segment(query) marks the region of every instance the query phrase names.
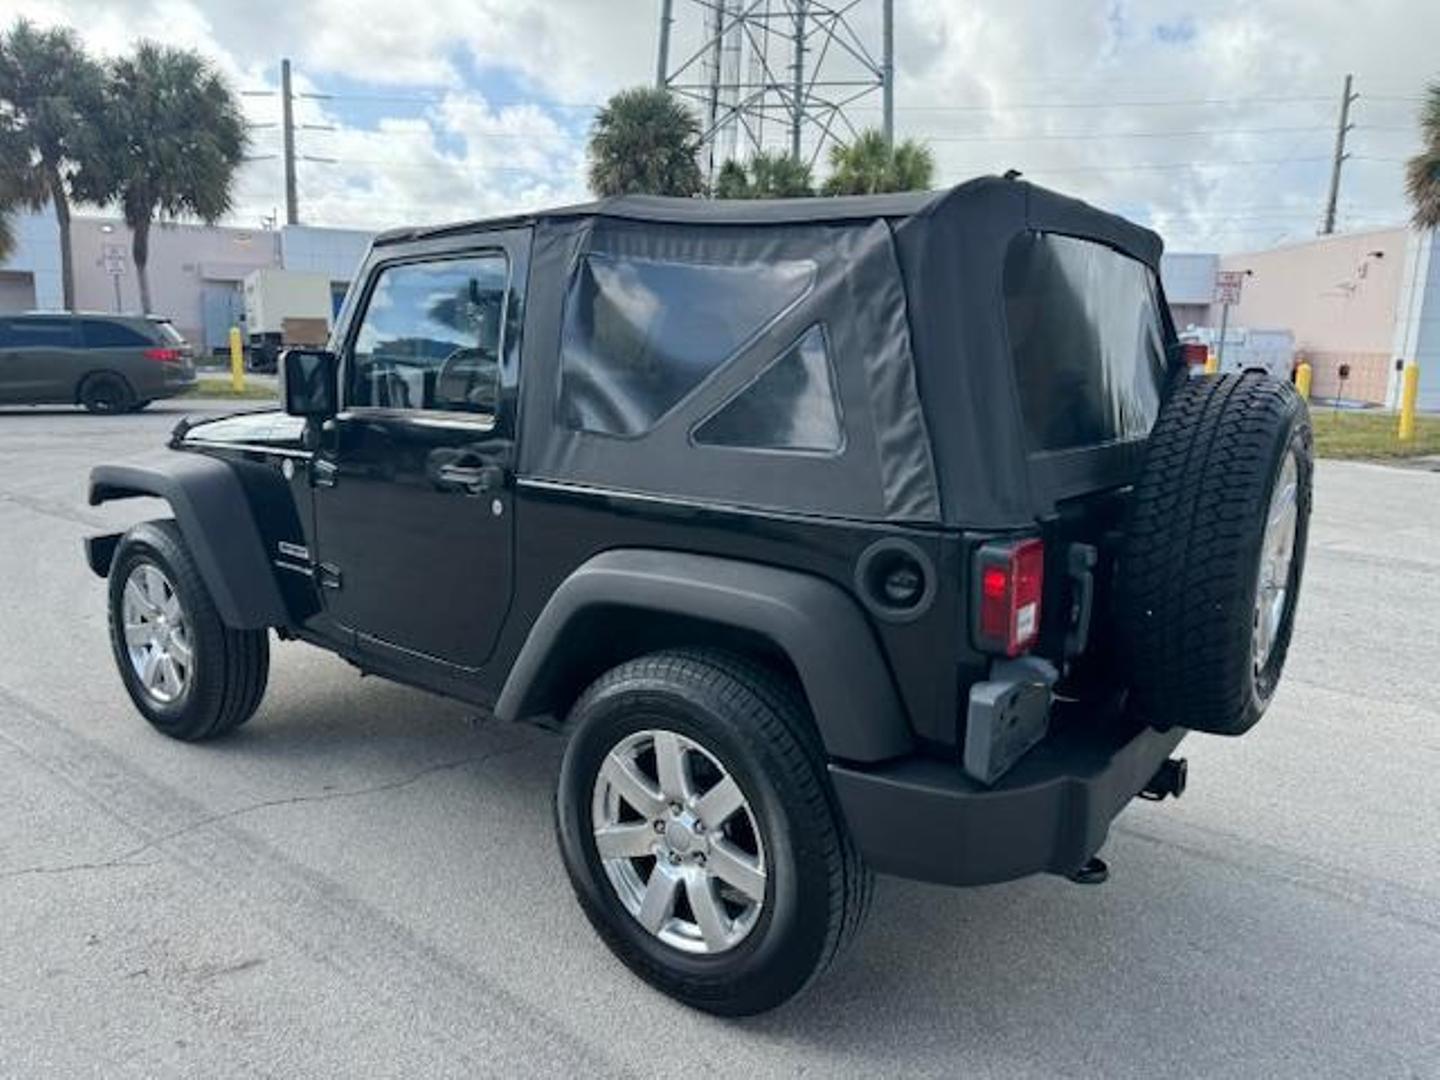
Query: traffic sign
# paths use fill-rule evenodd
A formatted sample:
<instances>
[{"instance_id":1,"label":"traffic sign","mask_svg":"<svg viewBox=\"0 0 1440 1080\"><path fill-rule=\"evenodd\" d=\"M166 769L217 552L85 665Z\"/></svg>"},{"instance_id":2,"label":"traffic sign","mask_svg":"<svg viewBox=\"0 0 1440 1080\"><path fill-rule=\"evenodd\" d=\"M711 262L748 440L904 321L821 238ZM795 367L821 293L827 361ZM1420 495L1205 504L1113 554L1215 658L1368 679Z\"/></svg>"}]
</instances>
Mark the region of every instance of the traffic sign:
<instances>
[{"instance_id":1,"label":"traffic sign","mask_svg":"<svg viewBox=\"0 0 1440 1080\"><path fill-rule=\"evenodd\" d=\"M1214 302L1223 305L1234 305L1240 302L1245 273L1244 271L1219 271L1216 275L1214 290Z\"/></svg>"},{"instance_id":2,"label":"traffic sign","mask_svg":"<svg viewBox=\"0 0 1440 1080\"><path fill-rule=\"evenodd\" d=\"M102 261L107 273L116 277L122 276L125 272L126 264L126 256L124 244L107 243L102 246Z\"/></svg>"}]
</instances>

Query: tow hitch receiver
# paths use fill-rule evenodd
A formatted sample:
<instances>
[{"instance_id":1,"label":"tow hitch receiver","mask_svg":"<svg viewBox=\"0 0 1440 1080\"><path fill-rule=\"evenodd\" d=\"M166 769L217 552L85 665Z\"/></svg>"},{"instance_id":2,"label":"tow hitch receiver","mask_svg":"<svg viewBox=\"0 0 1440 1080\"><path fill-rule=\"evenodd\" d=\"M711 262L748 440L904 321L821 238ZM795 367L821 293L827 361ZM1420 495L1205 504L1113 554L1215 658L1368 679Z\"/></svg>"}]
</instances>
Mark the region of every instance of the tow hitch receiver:
<instances>
[{"instance_id":1,"label":"tow hitch receiver","mask_svg":"<svg viewBox=\"0 0 1440 1080\"><path fill-rule=\"evenodd\" d=\"M1187 781L1188 767L1187 759L1181 758L1172 758L1164 761L1154 775L1140 793L1140 797L1153 801L1160 801L1168 796L1179 797L1184 793Z\"/></svg>"},{"instance_id":2,"label":"tow hitch receiver","mask_svg":"<svg viewBox=\"0 0 1440 1080\"><path fill-rule=\"evenodd\" d=\"M1068 875L1068 879L1073 883L1085 885L1095 885L1102 884L1109 879L1109 868L1107 863L1099 857L1092 857L1080 868Z\"/></svg>"}]
</instances>

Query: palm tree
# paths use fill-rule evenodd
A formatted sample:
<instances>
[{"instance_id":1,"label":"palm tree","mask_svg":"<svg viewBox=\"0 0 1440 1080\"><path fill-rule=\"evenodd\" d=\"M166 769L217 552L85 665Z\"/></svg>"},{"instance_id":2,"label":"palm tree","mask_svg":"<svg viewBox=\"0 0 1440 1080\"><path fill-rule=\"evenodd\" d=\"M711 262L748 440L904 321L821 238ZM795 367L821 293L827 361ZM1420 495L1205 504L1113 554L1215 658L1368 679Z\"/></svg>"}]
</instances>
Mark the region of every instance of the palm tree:
<instances>
[{"instance_id":1,"label":"palm tree","mask_svg":"<svg viewBox=\"0 0 1440 1080\"><path fill-rule=\"evenodd\" d=\"M615 93L598 113L588 146L590 187L599 196L642 193L691 197L701 191L703 184L697 157L701 131L695 116L663 89L641 87Z\"/></svg>"},{"instance_id":2,"label":"palm tree","mask_svg":"<svg viewBox=\"0 0 1440 1080\"><path fill-rule=\"evenodd\" d=\"M1407 163L1406 172L1407 191L1414 207L1413 222L1417 229L1440 229L1440 82L1428 85L1420 113L1420 125L1424 147Z\"/></svg>"},{"instance_id":3,"label":"palm tree","mask_svg":"<svg viewBox=\"0 0 1440 1080\"><path fill-rule=\"evenodd\" d=\"M76 190L96 202L118 201L132 236L132 251L143 310L150 314L152 306L147 270L151 227L157 216L168 219L192 215L211 225L231 209L235 175L244 157L247 138L239 100L226 82L198 53L142 40L132 55L110 63L106 74L105 139L101 153L75 177Z\"/></svg>"},{"instance_id":4,"label":"palm tree","mask_svg":"<svg viewBox=\"0 0 1440 1080\"><path fill-rule=\"evenodd\" d=\"M808 164L785 153L760 151L746 164L731 160L724 164L716 181L714 193L715 197L725 199L786 198L812 196L814 192L812 173Z\"/></svg>"},{"instance_id":5,"label":"palm tree","mask_svg":"<svg viewBox=\"0 0 1440 1080\"><path fill-rule=\"evenodd\" d=\"M928 189L933 182L934 160L930 148L914 140L906 140L892 148L880 131L872 129L863 132L849 145L833 145L830 152L831 174L824 186L824 193L830 195L865 194Z\"/></svg>"},{"instance_id":6,"label":"palm tree","mask_svg":"<svg viewBox=\"0 0 1440 1080\"><path fill-rule=\"evenodd\" d=\"M33 173L31 169L28 146L22 133L11 124L7 118L0 116L0 262L9 257L15 245L15 236L11 214L16 208L29 205L33 202Z\"/></svg>"},{"instance_id":7,"label":"palm tree","mask_svg":"<svg viewBox=\"0 0 1440 1080\"><path fill-rule=\"evenodd\" d=\"M745 199L751 197L750 177L744 164L734 159L728 159L722 166L716 178L712 193L713 197L720 199Z\"/></svg>"},{"instance_id":8,"label":"palm tree","mask_svg":"<svg viewBox=\"0 0 1440 1080\"><path fill-rule=\"evenodd\" d=\"M75 168L83 163L93 144L92 118L98 113L102 87L101 69L85 53L74 31L67 29L40 30L22 18L0 40L0 113L10 134L7 149L9 207L22 204L38 209L53 202L59 228L63 300L67 309L74 308L74 280L70 225L71 180Z\"/></svg>"}]
</instances>

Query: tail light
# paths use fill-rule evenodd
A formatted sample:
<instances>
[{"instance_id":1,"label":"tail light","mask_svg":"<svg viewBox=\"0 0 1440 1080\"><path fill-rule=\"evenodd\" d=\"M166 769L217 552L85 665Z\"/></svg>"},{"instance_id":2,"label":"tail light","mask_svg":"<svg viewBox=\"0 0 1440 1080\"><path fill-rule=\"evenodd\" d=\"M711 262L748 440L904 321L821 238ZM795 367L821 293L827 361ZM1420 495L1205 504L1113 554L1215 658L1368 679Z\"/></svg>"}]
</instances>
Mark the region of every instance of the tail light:
<instances>
[{"instance_id":1,"label":"tail light","mask_svg":"<svg viewBox=\"0 0 1440 1080\"><path fill-rule=\"evenodd\" d=\"M976 574L978 601L976 608L975 637L980 649L1013 657L1032 647L1039 637L1044 567L1044 546L1040 539L1031 538L1013 542L984 544L976 554Z\"/></svg>"},{"instance_id":2,"label":"tail light","mask_svg":"<svg viewBox=\"0 0 1440 1080\"><path fill-rule=\"evenodd\" d=\"M1188 367L1202 367L1208 362L1209 350L1206 345L1199 343L1186 343L1181 345L1181 352L1183 363Z\"/></svg>"},{"instance_id":3,"label":"tail light","mask_svg":"<svg viewBox=\"0 0 1440 1080\"><path fill-rule=\"evenodd\" d=\"M143 354L146 359L159 362L174 363L180 362L182 355L180 349L165 347L153 347L145 350Z\"/></svg>"}]
</instances>

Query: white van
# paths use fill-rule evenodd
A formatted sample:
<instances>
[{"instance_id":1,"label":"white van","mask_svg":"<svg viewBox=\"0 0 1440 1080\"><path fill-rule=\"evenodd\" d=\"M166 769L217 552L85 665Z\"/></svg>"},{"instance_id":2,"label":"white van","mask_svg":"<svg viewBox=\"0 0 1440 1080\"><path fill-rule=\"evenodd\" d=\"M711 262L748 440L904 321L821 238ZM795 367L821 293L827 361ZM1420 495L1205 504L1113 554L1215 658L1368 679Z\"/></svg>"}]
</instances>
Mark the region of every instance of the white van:
<instances>
[{"instance_id":1,"label":"white van","mask_svg":"<svg viewBox=\"0 0 1440 1080\"><path fill-rule=\"evenodd\" d=\"M1291 381L1295 359L1295 344L1293 332L1283 329L1249 329L1241 327L1229 327L1225 334L1225 346L1219 371L1233 373L1254 370L1262 371L1280 380ZM1205 345L1212 354L1219 353L1220 332L1216 328L1189 326L1179 336L1181 342Z\"/></svg>"}]
</instances>

